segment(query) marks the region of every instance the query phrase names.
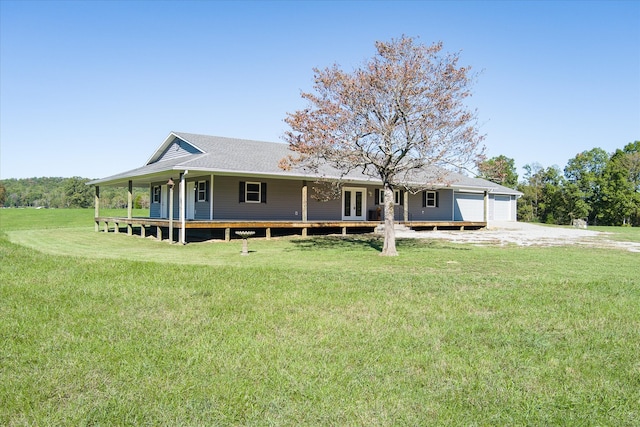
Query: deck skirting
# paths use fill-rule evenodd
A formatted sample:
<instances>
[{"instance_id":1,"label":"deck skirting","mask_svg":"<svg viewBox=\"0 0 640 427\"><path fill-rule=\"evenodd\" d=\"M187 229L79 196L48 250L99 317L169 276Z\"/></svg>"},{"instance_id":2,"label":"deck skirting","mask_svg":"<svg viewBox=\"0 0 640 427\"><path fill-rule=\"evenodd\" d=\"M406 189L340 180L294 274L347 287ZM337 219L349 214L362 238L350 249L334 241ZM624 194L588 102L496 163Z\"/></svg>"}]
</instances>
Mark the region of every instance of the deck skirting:
<instances>
[{"instance_id":1,"label":"deck skirting","mask_svg":"<svg viewBox=\"0 0 640 427\"><path fill-rule=\"evenodd\" d=\"M224 230L224 240L229 241L237 230L261 230L267 239L271 238L273 228L280 231L291 230L294 234L299 233L305 236L311 231L319 233L325 231L329 233L339 228L344 236L349 233L366 233L374 231L381 223L380 221L272 221L253 221L241 220L237 221L223 220L186 220L183 228L190 230ZM95 216L95 230L107 232L126 232L129 236L134 234L134 227L139 228L139 235L143 237L154 234L159 240L163 240L164 235L171 228L175 231L181 229L183 225L181 221L156 218L143 218L109 217ZM416 230L429 230L450 229L465 230L486 228L487 223L480 221L396 221L396 224ZM182 238L186 244L186 235Z\"/></svg>"}]
</instances>

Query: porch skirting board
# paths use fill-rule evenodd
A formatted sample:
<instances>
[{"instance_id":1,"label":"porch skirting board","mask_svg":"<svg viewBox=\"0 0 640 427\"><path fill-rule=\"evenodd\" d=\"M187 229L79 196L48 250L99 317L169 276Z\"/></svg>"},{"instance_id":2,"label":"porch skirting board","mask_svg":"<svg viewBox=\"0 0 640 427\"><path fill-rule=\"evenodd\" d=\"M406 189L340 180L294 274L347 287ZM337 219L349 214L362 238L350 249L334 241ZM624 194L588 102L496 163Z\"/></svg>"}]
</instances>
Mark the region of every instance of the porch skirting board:
<instances>
[{"instance_id":1,"label":"porch skirting board","mask_svg":"<svg viewBox=\"0 0 640 427\"><path fill-rule=\"evenodd\" d=\"M218 230L224 232L222 239L228 241L235 236L233 231L240 230L258 230L262 232L262 237L269 239L274 233L274 229L281 232L291 231L291 234L301 234L304 238L312 232L316 234L333 233L337 230L344 235L351 233L358 234L374 232L380 225L381 221L238 221L216 220L187 220L184 225L186 230ZM96 230L111 231L118 233L121 229L129 235L151 236L153 230L158 240L169 238L168 233L170 223L169 219L149 218L101 217L94 217ZM485 228L488 223L480 221L395 221L399 225L414 230L441 230L445 229L462 230L469 230ZM177 219L172 221L174 231L180 228L181 222ZM139 229L139 233L132 233L134 227Z\"/></svg>"}]
</instances>

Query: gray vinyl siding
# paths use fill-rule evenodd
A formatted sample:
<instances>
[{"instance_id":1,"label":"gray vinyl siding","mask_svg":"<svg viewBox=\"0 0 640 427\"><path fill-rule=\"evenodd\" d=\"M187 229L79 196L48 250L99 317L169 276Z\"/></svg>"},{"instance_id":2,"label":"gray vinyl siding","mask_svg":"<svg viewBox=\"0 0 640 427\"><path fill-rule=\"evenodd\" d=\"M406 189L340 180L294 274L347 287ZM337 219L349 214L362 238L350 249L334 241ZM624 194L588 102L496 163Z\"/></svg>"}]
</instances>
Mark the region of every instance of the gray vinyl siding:
<instances>
[{"instance_id":1,"label":"gray vinyl siding","mask_svg":"<svg viewBox=\"0 0 640 427\"><path fill-rule=\"evenodd\" d=\"M160 203L151 203L150 206L150 217L153 218L159 218L161 217L161 213L160 210L161 206Z\"/></svg>"},{"instance_id":2,"label":"gray vinyl siding","mask_svg":"<svg viewBox=\"0 0 640 427\"><path fill-rule=\"evenodd\" d=\"M195 212L194 219L199 220L209 220L210 218L210 203L208 202L197 202L196 200L195 205Z\"/></svg>"},{"instance_id":3,"label":"gray vinyl siding","mask_svg":"<svg viewBox=\"0 0 640 427\"><path fill-rule=\"evenodd\" d=\"M410 194L408 207L409 211L409 221L451 221L453 218L452 210L453 202L453 191L449 189L441 189L437 190L438 196L438 207L422 207L422 192L418 192L417 194Z\"/></svg>"},{"instance_id":4,"label":"gray vinyl siding","mask_svg":"<svg viewBox=\"0 0 640 427\"><path fill-rule=\"evenodd\" d=\"M161 186L161 183L152 183L149 190L150 192L150 218L160 218L162 217L161 208L161 203L154 203L153 200L153 188L157 186ZM161 198L163 198L167 196L161 193Z\"/></svg>"},{"instance_id":5,"label":"gray vinyl siding","mask_svg":"<svg viewBox=\"0 0 640 427\"><path fill-rule=\"evenodd\" d=\"M153 191L154 185L150 185L149 192L150 208L150 212L149 214L150 218L159 218L160 216L160 203L154 203L153 200Z\"/></svg>"},{"instance_id":6,"label":"gray vinyl siding","mask_svg":"<svg viewBox=\"0 0 640 427\"><path fill-rule=\"evenodd\" d=\"M210 220L210 210L211 202L209 199L211 198L210 191L210 186L211 182L210 178L205 176L206 177L198 177L195 179L188 180L195 185L193 188L194 193L191 201L194 205L194 220ZM198 201L198 197L199 193L198 185L204 182L206 195L205 194L206 201Z\"/></svg>"},{"instance_id":7,"label":"gray vinyl siding","mask_svg":"<svg viewBox=\"0 0 640 427\"><path fill-rule=\"evenodd\" d=\"M158 162L162 161L169 160L194 154L198 154L202 153L193 147L193 146L178 138L174 138L173 142L166 149L157 160Z\"/></svg>"},{"instance_id":8,"label":"gray vinyl siding","mask_svg":"<svg viewBox=\"0 0 640 427\"><path fill-rule=\"evenodd\" d=\"M216 176L214 182L214 219L219 220L301 220L302 210L301 181L287 180L262 179L247 177L234 177ZM267 184L267 203L253 203L239 202L239 184L241 182L261 182Z\"/></svg>"},{"instance_id":9,"label":"gray vinyl siding","mask_svg":"<svg viewBox=\"0 0 640 427\"><path fill-rule=\"evenodd\" d=\"M325 220L332 221L338 221L342 219L341 203L341 198L324 201L320 201L313 199L311 189L309 189L307 206L308 205L307 219L310 221L321 221Z\"/></svg>"},{"instance_id":10,"label":"gray vinyl siding","mask_svg":"<svg viewBox=\"0 0 640 427\"><path fill-rule=\"evenodd\" d=\"M150 194L150 218L168 218L169 191L164 182L151 183ZM174 219L178 219L180 217L179 204L180 193L179 188L179 184L176 184L174 188L173 199L173 215ZM161 203L153 203L153 186L161 186ZM165 212L162 212L162 205L165 204Z\"/></svg>"}]
</instances>

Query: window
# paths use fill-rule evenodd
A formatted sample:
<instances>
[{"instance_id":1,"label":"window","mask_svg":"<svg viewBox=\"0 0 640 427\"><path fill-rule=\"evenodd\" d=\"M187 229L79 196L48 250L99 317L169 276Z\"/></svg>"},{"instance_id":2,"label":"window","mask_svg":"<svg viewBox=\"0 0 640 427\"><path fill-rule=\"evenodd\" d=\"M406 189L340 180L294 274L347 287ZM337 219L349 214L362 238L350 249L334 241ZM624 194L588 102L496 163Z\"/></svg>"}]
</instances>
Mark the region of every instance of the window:
<instances>
[{"instance_id":1,"label":"window","mask_svg":"<svg viewBox=\"0 0 640 427\"><path fill-rule=\"evenodd\" d=\"M398 190L394 190L394 204L397 205L403 205L404 203L403 204L404 195L402 191ZM376 189L376 204L383 205L384 203L384 190L382 189Z\"/></svg>"},{"instance_id":2,"label":"window","mask_svg":"<svg viewBox=\"0 0 640 427\"><path fill-rule=\"evenodd\" d=\"M247 182L246 185L246 196L245 201L249 203L253 202L256 203L260 203L260 183L251 182Z\"/></svg>"},{"instance_id":3,"label":"window","mask_svg":"<svg viewBox=\"0 0 640 427\"><path fill-rule=\"evenodd\" d=\"M266 203L267 191L267 184L263 182L246 182L240 181L239 198L239 203Z\"/></svg>"},{"instance_id":4,"label":"window","mask_svg":"<svg viewBox=\"0 0 640 427\"><path fill-rule=\"evenodd\" d=\"M200 181L196 183L197 193L197 202L204 202L208 201L208 190L207 192L208 182L206 181Z\"/></svg>"},{"instance_id":5,"label":"window","mask_svg":"<svg viewBox=\"0 0 640 427\"><path fill-rule=\"evenodd\" d=\"M438 207L439 203L438 191L424 191L423 194L423 201L422 206L425 207Z\"/></svg>"},{"instance_id":6,"label":"window","mask_svg":"<svg viewBox=\"0 0 640 427\"><path fill-rule=\"evenodd\" d=\"M152 191L153 197L152 203L160 203L161 201L161 186L154 186Z\"/></svg>"}]
</instances>

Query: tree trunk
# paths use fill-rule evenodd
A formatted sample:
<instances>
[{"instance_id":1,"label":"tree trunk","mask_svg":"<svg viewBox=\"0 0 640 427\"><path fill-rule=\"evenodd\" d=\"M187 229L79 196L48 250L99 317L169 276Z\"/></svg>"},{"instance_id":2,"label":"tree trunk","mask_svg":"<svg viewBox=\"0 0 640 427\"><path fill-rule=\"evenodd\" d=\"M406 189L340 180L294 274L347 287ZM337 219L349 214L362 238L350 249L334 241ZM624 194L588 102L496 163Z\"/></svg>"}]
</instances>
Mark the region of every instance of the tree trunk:
<instances>
[{"instance_id":1,"label":"tree trunk","mask_svg":"<svg viewBox=\"0 0 640 427\"><path fill-rule=\"evenodd\" d=\"M384 242L383 249L380 255L383 256L398 256L398 253L396 249L394 222L394 193L393 189L389 184L385 184L384 191Z\"/></svg>"}]
</instances>

